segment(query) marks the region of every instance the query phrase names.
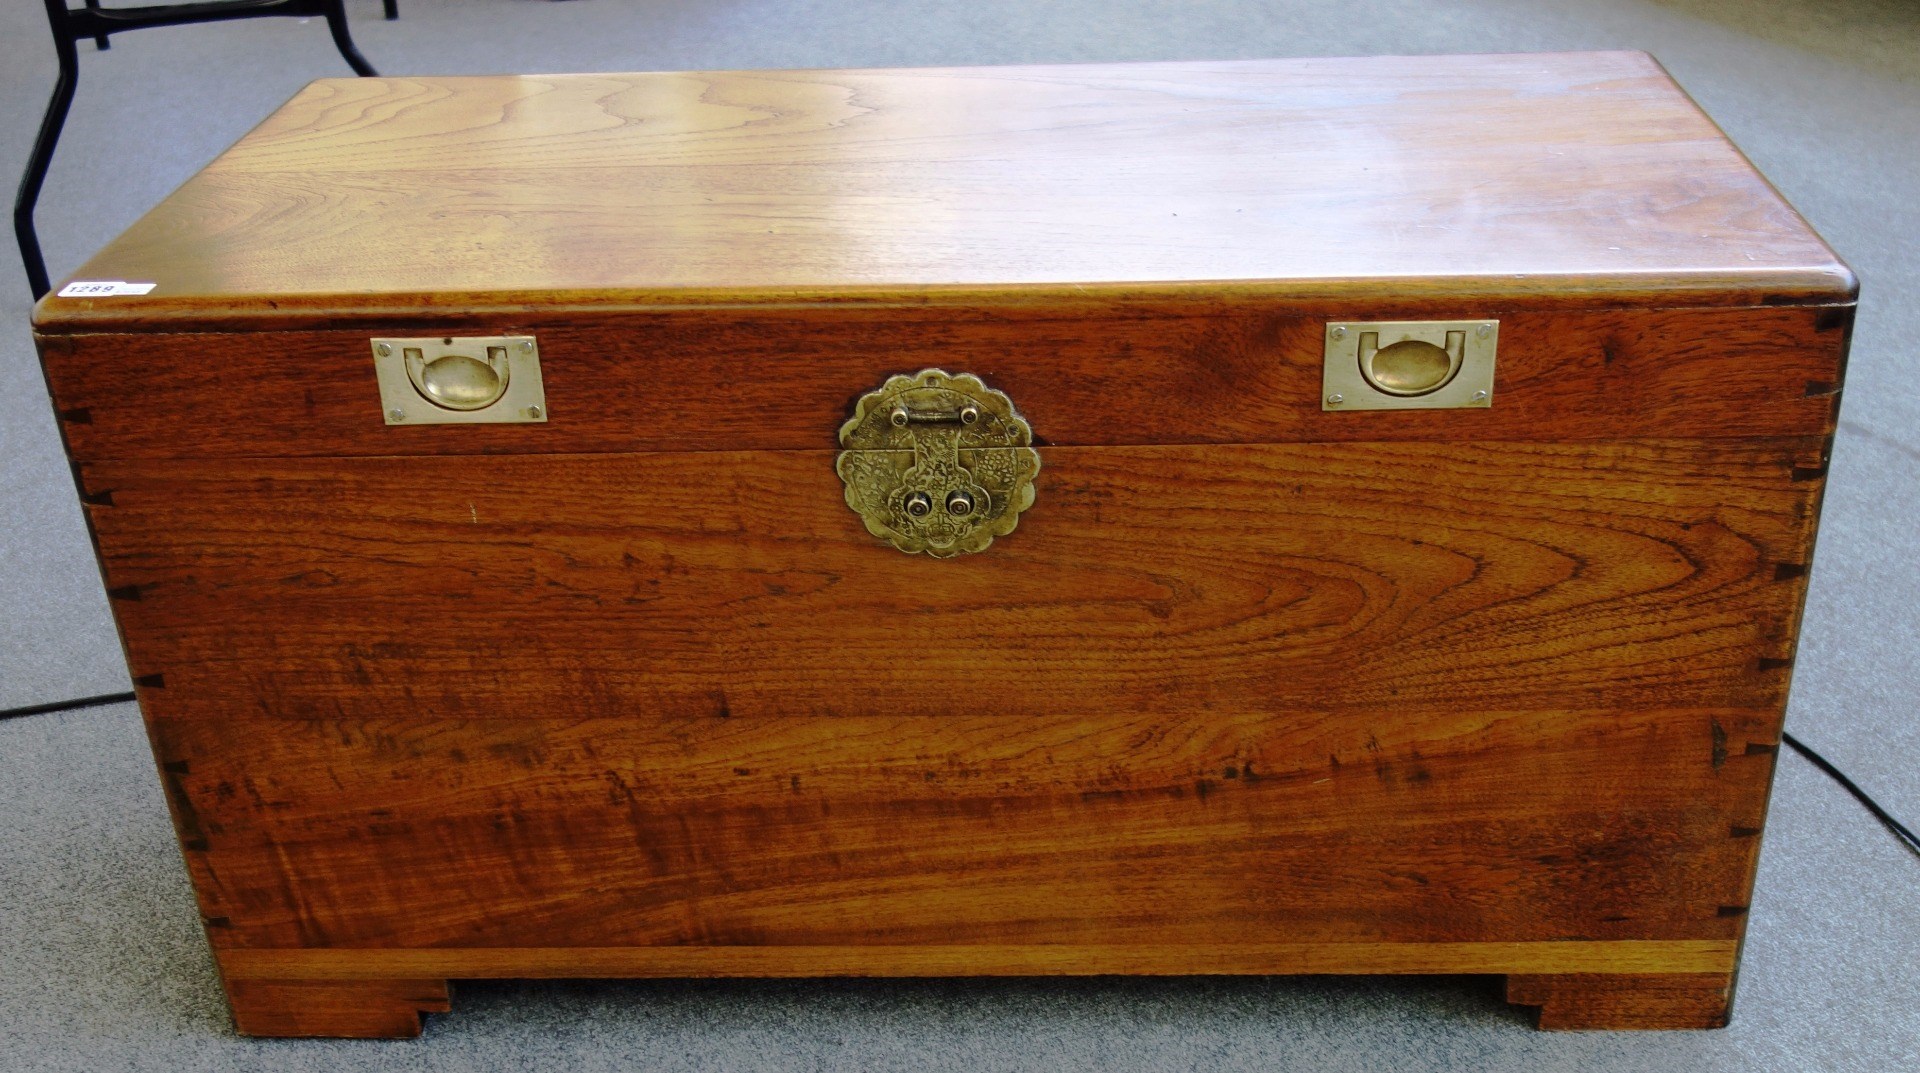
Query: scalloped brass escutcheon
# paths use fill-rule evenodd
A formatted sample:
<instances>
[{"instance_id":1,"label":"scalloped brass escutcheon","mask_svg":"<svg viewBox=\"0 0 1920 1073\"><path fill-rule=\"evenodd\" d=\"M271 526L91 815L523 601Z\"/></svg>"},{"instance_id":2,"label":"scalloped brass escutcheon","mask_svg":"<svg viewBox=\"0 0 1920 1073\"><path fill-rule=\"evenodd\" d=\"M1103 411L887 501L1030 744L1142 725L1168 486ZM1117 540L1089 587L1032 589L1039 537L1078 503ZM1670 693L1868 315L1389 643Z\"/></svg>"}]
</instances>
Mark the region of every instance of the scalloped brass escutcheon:
<instances>
[{"instance_id":1,"label":"scalloped brass escutcheon","mask_svg":"<svg viewBox=\"0 0 1920 1073\"><path fill-rule=\"evenodd\" d=\"M902 551L946 558L984 550L996 537L1010 534L1035 497L1033 481L1041 466L1028 423L1017 414L1010 399L973 376L928 369L912 375L896 375L860 399L851 418L840 428L836 470L844 482L846 503L862 517L868 531Z\"/></svg>"}]
</instances>

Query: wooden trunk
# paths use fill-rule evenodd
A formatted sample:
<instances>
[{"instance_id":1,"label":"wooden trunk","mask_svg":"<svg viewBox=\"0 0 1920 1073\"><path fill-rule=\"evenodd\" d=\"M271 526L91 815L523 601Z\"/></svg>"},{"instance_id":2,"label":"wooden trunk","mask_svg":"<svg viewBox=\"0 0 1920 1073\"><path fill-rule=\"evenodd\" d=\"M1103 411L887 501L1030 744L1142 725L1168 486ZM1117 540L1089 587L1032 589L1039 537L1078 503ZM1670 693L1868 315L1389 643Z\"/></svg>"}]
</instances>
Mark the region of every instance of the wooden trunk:
<instances>
[{"instance_id":1,"label":"wooden trunk","mask_svg":"<svg viewBox=\"0 0 1920 1073\"><path fill-rule=\"evenodd\" d=\"M240 1031L266 1035L411 1035L459 977L1313 973L1500 973L1549 1028L1704 1027L1726 1023L1791 669L1856 291L1850 273L1645 55L1604 54L918 70L330 80L313 84L89 263L75 279L155 285L71 290L36 309L40 349L179 836ZM978 376L1029 421L1041 464L1019 526L972 555L902 554L851 510L835 465L839 427L887 377L932 368ZM1490 400L1450 408L1343 410L1322 380L1341 324L1433 320L1498 325ZM490 425L390 420L375 376L375 340L434 336L536 339L545 395L541 420Z\"/></svg>"}]
</instances>

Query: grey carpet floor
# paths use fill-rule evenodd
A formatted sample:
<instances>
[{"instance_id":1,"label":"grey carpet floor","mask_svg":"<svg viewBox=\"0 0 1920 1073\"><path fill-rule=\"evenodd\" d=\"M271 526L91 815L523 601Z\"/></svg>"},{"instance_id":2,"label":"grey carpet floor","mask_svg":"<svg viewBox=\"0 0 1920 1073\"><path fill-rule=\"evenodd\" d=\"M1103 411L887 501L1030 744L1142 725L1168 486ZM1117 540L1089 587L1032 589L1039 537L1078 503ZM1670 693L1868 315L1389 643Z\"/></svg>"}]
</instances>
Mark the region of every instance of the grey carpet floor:
<instances>
[{"instance_id":1,"label":"grey carpet floor","mask_svg":"<svg viewBox=\"0 0 1920 1073\"><path fill-rule=\"evenodd\" d=\"M1803 760L1781 758L1733 1028L1711 1033L1537 1035L1485 979L1337 979L469 984L421 1041L386 1043L244 1041L232 1035L133 708L125 705L0 724L0 1070L476 1069L1131 1069L1893 1071L1920 1069L1920 864ZM379 22L377 0L349 0L365 53L390 74L846 66L1636 48L1656 53L1863 276L1865 291L1788 723L1905 816L1920 819L1920 481L1920 11L1911 0L1590 0L1343 0L895 0L404 0L401 22ZM133 34L102 55L83 45L81 93L43 205L42 231L57 278L311 78L345 73L321 26L264 21ZM0 256L0 707L127 688L122 664L33 358L23 275ZM53 71L39 4L15 0L0 7L0 177L18 174Z\"/></svg>"}]
</instances>

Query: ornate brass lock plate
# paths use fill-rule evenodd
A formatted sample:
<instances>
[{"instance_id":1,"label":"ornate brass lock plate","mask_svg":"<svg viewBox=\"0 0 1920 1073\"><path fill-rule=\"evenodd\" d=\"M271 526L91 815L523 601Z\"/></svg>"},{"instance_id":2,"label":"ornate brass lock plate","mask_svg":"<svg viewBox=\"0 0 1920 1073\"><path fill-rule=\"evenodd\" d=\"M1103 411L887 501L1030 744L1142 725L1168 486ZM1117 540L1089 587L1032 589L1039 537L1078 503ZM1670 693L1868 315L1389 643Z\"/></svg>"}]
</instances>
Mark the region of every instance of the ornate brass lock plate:
<instances>
[{"instance_id":1,"label":"ornate brass lock plate","mask_svg":"<svg viewBox=\"0 0 1920 1073\"><path fill-rule=\"evenodd\" d=\"M929 369L913 375L897 375L861 399L838 435L843 449L835 466L844 483L846 503L862 517L868 530L902 551L944 558L984 550L997 537L1010 533L1035 497L1033 481L1041 466L1029 426L1015 411L1009 398L974 376Z\"/></svg>"}]
</instances>

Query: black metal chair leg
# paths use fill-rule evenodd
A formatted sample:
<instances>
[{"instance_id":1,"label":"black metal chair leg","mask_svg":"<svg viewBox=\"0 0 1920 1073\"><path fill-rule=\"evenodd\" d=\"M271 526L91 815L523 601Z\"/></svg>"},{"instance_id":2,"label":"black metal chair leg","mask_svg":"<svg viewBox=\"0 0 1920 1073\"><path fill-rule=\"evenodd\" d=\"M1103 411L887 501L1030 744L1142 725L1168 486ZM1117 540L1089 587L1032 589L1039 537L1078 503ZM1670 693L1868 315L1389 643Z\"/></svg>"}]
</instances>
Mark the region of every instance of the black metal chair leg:
<instances>
[{"instance_id":1,"label":"black metal chair leg","mask_svg":"<svg viewBox=\"0 0 1920 1073\"><path fill-rule=\"evenodd\" d=\"M384 18L389 21L397 20L398 16L397 4L397 0L383 0Z\"/></svg>"},{"instance_id":2,"label":"black metal chair leg","mask_svg":"<svg viewBox=\"0 0 1920 1073\"><path fill-rule=\"evenodd\" d=\"M353 42L349 33L343 0L325 0L325 17L334 42L341 55L358 76L377 77L377 72L359 52Z\"/></svg>"},{"instance_id":3,"label":"black metal chair leg","mask_svg":"<svg viewBox=\"0 0 1920 1073\"><path fill-rule=\"evenodd\" d=\"M102 49L107 47L107 33L147 27L227 20L265 15L323 15L337 49L358 76L377 76L377 72L358 51L350 36L343 0L283 0L279 2L193 3L107 10L105 15L91 14L102 10L99 0L85 0L85 9L68 9L68 0L44 0L57 52L59 71L57 81L15 198L14 228L29 286L37 302L51 287L33 216L59 138L74 97L78 72L77 39L91 35Z\"/></svg>"},{"instance_id":4,"label":"black metal chair leg","mask_svg":"<svg viewBox=\"0 0 1920 1073\"><path fill-rule=\"evenodd\" d=\"M36 301L50 290L50 282L33 220L33 215L54 151L72 102L77 82L78 58L74 39L61 32L60 24L55 22L55 36L58 59L57 81L16 195L13 218L15 231L30 288ZM49 0L50 4L64 0Z\"/></svg>"},{"instance_id":5,"label":"black metal chair leg","mask_svg":"<svg viewBox=\"0 0 1920 1073\"><path fill-rule=\"evenodd\" d=\"M97 50L104 51L111 49L110 36L104 33L95 35L94 40ZM85 8L99 10L100 6L100 0L85 0Z\"/></svg>"}]
</instances>

